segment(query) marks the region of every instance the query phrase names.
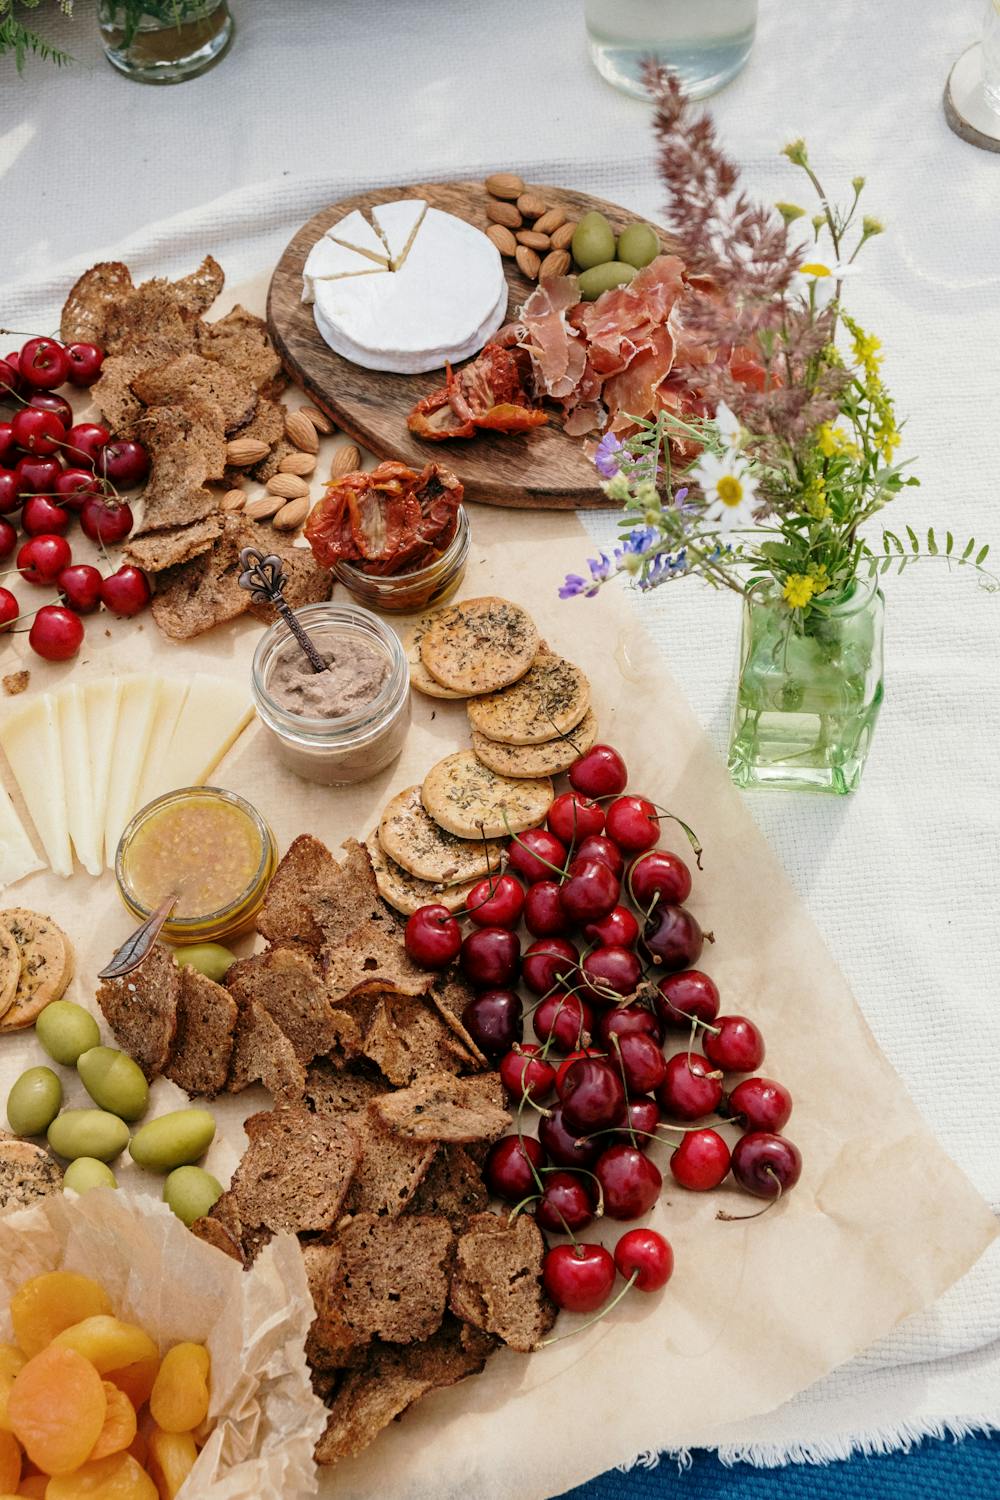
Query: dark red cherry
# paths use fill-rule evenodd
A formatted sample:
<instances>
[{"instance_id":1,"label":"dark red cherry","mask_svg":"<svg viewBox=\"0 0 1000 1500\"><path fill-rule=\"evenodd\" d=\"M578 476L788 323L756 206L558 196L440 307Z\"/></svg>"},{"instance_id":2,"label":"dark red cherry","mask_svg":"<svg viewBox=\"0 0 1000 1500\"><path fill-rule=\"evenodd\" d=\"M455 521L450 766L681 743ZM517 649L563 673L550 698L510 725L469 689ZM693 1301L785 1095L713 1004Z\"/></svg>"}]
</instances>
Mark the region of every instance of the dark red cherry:
<instances>
[{"instance_id":1,"label":"dark red cherry","mask_svg":"<svg viewBox=\"0 0 1000 1500\"><path fill-rule=\"evenodd\" d=\"M538 1138L550 1162L559 1167L586 1169L591 1167L604 1148L604 1138L582 1136L576 1131L569 1128L563 1117L563 1106L556 1103L549 1114L540 1118L538 1128Z\"/></svg>"},{"instance_id":2,"label":"dark red cherry","mask_svg":"<svg viewBox=\"0 0 1000 1500\"><path fill-rule=\"evenodd\" d=\"M101 599L102 576L96 567L85 564L76 564L65 568L60 572L56 581L62 597L67 607L79 614L89 614L100 608Z\"/></svg>"},{"instance_id":3,"label":"dark red cherry","mask_svg":"<svg viewBox=\"0 0 1000 1500\"><path fill-rule=\"evenodd\" d=\"M408 918L404 931L404 945L408 954L420 967L433 970L446 968L458 955L462 941L459 925L447 907L437 902L420 907Z\"/></svg>"},{"instance_id":4,"label":"dark red cherry","mask_svg":"<svg viewBox=\"0 0 1000 1500\"><path fill-rule=\"evenodd\" d=\"M660 835L660 827L656 809L653 803L640 796L630 795L617 798L606 808L605 823L605 832L623 851L636 853L650 848L657 843Z\"/></svg>"},{"instance_id":5,"label":"dark red cherry","mask_svg":"<svg viewBox=\"0 0 1000 1500\"><path fill-rule=\"evenodd\" d=\"M634 914L626 907L619 905L604 917L596 921L586 924L583 930L584 936L589 943L600 946L633 947L638 940L639 926Z\"/></svg>"},{"instance_id":6,"label":"dark red cherry","mask_svg":"<svg viewBox=\"0 0 1000 1500\"><path fill-rule=\"evenodd\" d=\"M597 948L583 959L581 965L581 975L587 997L592 1004L617 1005L623 998L634 994L642 976L642 966L636 954L629 948L608 946Z\"/></svg>"},{"instance_id":7,"label":"dark red cherry","mask_svg":"<svg viewBox=\"0 0 1000 1500\"><path fill-rule=\"evenodd\" d=\"M690 969L667 975L658 981L655 1002L659 1016L666 1026L688 1029L692 1018L711 1024L718 1015L720 1003L719 991L709 976L698 970Z\"/></svg>"},{"instance_id":8,"label":"dark red cherry","mask_svg":"<svg viewBox=\"0 0 1000 1500\"><path fill-rule=\"evenodd\" d=\"M568 1129L582 1136L614 1127L624 1120L626 1113L626 1097L621 1075L609 1061L601 1058L585 1057L572 1062L557 1085L563 1112L563 1119Z\"/></svg>"},{"instance_id":9,"label":"dark red cherry","mask_svg":"<svg viewBox=\"0 0 1000 1500\"><path fill-rule=\"evenodd\" d=\"M521 1000L514 991L507 989L492 989L479 992L462 1010L462 1022L481 1051L491 1058L496 1058L508 1052L523 1037L523 1010Z\"/></svg>"},{"instance_id":10,"label":"dark red cherry","mask_svg":"<svg viewBox=\"0 0 1000 1500\"><path fill-rule=\"evenodd\" d=\"M504 874L497 877L484 878L473 887L466 902L466 909L470 920L477 926L494 926L512 929L518 925L524 905L525 897L524 887L510 874Z\"/></svg>"},{"instance_id":11,"label":"dark red cherry","mask_svg":"<svg viewBox=\"0 0 1000 1500\"><path fill-rule=\"evenodd\" d=\"M593 1170L601 1186L605 1214L614 1219L629 1220L639 1218L650 1210L658 1198L662 1185L662 1175L652 1160L636 1147L615 1143L598 1158Z\"/></svg>"},{"instance_id":12,"label":"dark red cherry","mask_svg":"<svg viewBox=\"0 0 1000 1500\"><path fill-rule=\"evenodd\" d=\"M559 795L551 805L547 818L547 826L566 847L570 848L588 836L600 834L604 827L604 813L601 807L574 790Z\"/></svg>"},{"instance_id":13,"label":"dark red cherry","mask_svg":"<svg viewBox=\"0 0 1000 1500\"><path fill-rule=\"evenodd\" d=\"M679 856L666 849L651 849L637 857L630 866L625 881L626 887L635 905L643 912L649 912L656 901L681 906L691 893L692 880L689 868Z\"/></svg>"},{"instance_id":14,"label":"dark red cherry","mask_svg":"<svg viewBox=\"0 0 1000 1500\"><path fill-rule=\"evenodd\" d=\"M78 342L65 347L68 364L68 379L71 384L78 387L90 387L99 377L104 357L104 352L92 343Z\"/></svg>"},{"instance_id":15,"label":"dark red cherry","mask_svg":"<svg viewBox=\"0 0 1000 1500\"><path fill-rule=\"evenodd\" d=\"M560 886L556 881L547 879L538 881L529 886L524 897L523 919L528 930L535 938L562 935L568 930L569 923L561 902Z\"/></svg>"},{"instance_id":16,"label":"dark red cherry","mask_svg":"<svg viewBox=\"0 0 1000 1500\"><path fill-rule=\"evenodd\" d=\"M747 1017L736 1015L719 1016L714 1024L714 1030L706 1031L701 1040L706 1055L715 1066L727 1072L752 1073L758 1069L763 1061L765 1053L764 1041L759 1029Z\"/></svg>"},{"instance_id":17,"label":"dark red cherry","mask_svg":"<svg viewBox=\"0 0 1000 1500\"><path fill-rule=\"evenodd\" d=\"M788 1121L792 1112L792 1098L788 1090L782 1084L764 1077L752 1077L742 1080L729 1094L724 1112L746 1130L780 1133Z\"/></svg>"},{"instance_id":18,"label":"dark red cherry","mask_svg":"<svg viewBox=\"0 0 1000 1500\"><path fill-rule=\"evenodd\" d=\"M650 1094L662 1084L666 1075L666 1060L660 1047L651 1036L639 1034L631 1034L616 1038L611 1047L611 1056L619 1055L627 1089L630 1094Z\"/></svg>"},{"instance_id":19,"label":"dark red cherry","mask_svg":"<svg viewBox=\"0 0 1000 1500\"><path fill-rule=\"evenodd\" d=\"M558 879L566 863L566 850L561 841L546 829L528 829L512 840L509 850L508 867L528 884L541 880Z\"/></svg>"},{"instance_id":20,"label":"dark red cherry","mask_svg":"<svg viewBox=\"0 0 1000 1500\"><path fill-rule=\"evenodd\" d=\"M545 1185L541 1199L535 1207L535 1216L539 1225L547 1232L573 1234L585 1228L594 1219L594 1202L585 1179L571 1172L546 1172L542 1178Z\"/></svg>"},{"instance_id":21,"label":"dark red cherry","mask_svg":"<svg viewBox=\"0 0 1000 1500\"><path fill-rule=\"evenodd\" d=\"M799 1180L802 1164L800 1152L787 1138L776 1134L758 1131L745 1134L737 1143L732 1154L732 1168L734 1176L743 1188L759 1197L772 1199L794 1187Z\"/></svg>"},{"instance_id":22,"label":"dark red cherry","mask_svg":"<svg viewBox=\"0 0 1000 1500\"><path fill-rule=\"evenodd\" d=\"M69 528L70 516L63 507L43 494L31 494L26 500L22 509L21 522L24 532L30 536L38 536L44 534L61 534Z\"/></svg>"},{"instance_id":23,"label":"dark red cherry","mask_svg":"<svg viewBox=\"0 0 1000 1500\"><path fill-rule=\"evenodd\" d=\"M570 921L581 925L605 917L618 903L621 884L607 864L594 859L574 859L569 865L567 877L561 888L562 905Z\"/></svg>"},{"instance_id":24,"label":"dark red cherry","mask_svg":"<svg viewBox=\"0 0 1000 1500\"><path fill-rule=\"evenodd\" d=\"M529 1136L508 1135L492 1144L482 1169L485 1183L492 1194L512 1204L519 1203L534 1192L539 1192L540 1169L547 1163L545 1153L539 1141Z\"/></svg>"},{"instance_id":25,"label":"dark red cherry","mask_svg":"<svg viewBox=\"0 0 1000 1500\"><path fill-rule=\"evenodd\" d=\"M699 958L703 945L703 935L699 923L686 908L658 903L643 925L642 944L654 964L664 969L674 971L691 968Z\"/></svg>"},{"instance_id":26,"label":"dark red cherry","mask_svg":"<svg viewBox=\"0 0 1000 1500\"><path fill-rule=\"evenodd\" d=\"M603 1011L598 1017L596 1034L597 1038L605 1048L609 1048L611 1035L621 1037L638 1034L649 1036L658 1045L662 1043L663 1029L657 1017L643 1006L637 1003Z\"/></svg>"},{"instance_id":27,"label":"dark red cherry","mask_svg":"<svg viewBox=\"0 0 1000 1500\"><path fill-rule=\"evenodd\" d=\"M721 1100L723 1091L720 1077L707 1058L697 1053L684 1051L676 1054L667 1061L666 1075L656 1094L657 1100L668 1117L686 1122L700 1119L716 1111Z\"/></svg>"},{"instance_id":28,"label":"dark red cherry","mask_svg":"<svg viewBox=\"0 0 1000 1500\"><path fill-rule=\"evenodd\" d=\"M562 1310L578 1313L594 1312L606 1302L614 1285L616 1273L615 1263L611 1255L603 1246L595 1244L562 1244L549 1249L543 1260L542 1279L546 1291L553 1302Z\"/></svg>"},{"instance_id":29,"label":"dark red cherry","mask_svg":"<svg viewBox=\"0 0 1000 1500\"><path fill-rule=\"evenodd\" d=\"M63 426L64 431L68 431L73 422L73 413L69 402L63 397L51 391L36 391L29 399L28 403L29 407L53 412L59 419Z\"/></svg>"},{"instance_id":30,"label":"dark red cherry","mask_svg":"<svg viewBox=\"0 0 1000 1500\"><path fill-rule=\"evenodd\" d=\"M594 860L606 864L620 882L624 869L624 856L616 844L609 838L603 835L590 835L580 841L573 858L580 860Z\"/></svg>"},{"instance_id":31,"label":"dark red cherry","mask_svg":"<svg viewBox=\"0 0 1000 1500\"><path fill-rule=\"evenodd\" d=\"M674 1265L673 1251L668 1241L656 1231L645 1226L627 1232L618 1240L614 1253L615 1266L626 1282L635 1277L633 1284L638 1291L650 1293L661 1289L670 1278Z\"/></svg>"},{"instance_id":32,"label":"dark red cherry","mask_svg":"<svg viewBox=\"0 0 1000 1500\"><path fill-rule=\"evenodd\" d=\"M524 954L522 968L523 983L536 995L547 995L557 984L572 985L576 979L579 959L577 949L573 943L563 938L554 937L538 939L527 948Z\"/></svg>"},{"instance_id":33,"label":"dark red cherry","mask_svg":"<svg viewBox=\"0 0 1000 1500\"><path fill-rule=\"evenodd\" d=\"M533 1022L536 1035L542 1043L550 1041L558 1051L570 1052L585 1044L592 1034L594 1023L592 1010L578 995L561 992L554 992L541 1001L534 1013Z\"/></svg>"},{"instance_id":34,"label":"dark red cherry","mask_svg":"<svg viewBox=\"0 0 1000 1500\"><path fill-rule=\"evenodd\" d=\"M627 784L627 770L624 761L618 751L606 744L596 744L570 768L569 779L572 787L588 798L616 796L623 792Z\"/></svg>"},{"instance_id":35,"label":"dark red cherry","mask_svg":"<svg viewBox=\"0 0 1000 1500\"><path fill-rule=\"evenodd\" d=\"M503 1057L499 1065L499 1071L502 1083L517 1104L525 1098L536 1104L544 1104L554 1091L556 1075L553 1066L540 1054L542 1048L536 1043L522 1043L516 1046Z\"/></svg>"},{"instance_id":36,"label":"dark red cherry","mask_svg":"<svg viewBox=\"0 0 1000 1500\"><path fill-rule=\"evenodd\" d=\"M621 1128L614 1132L610 1139L632 1145L643 1151L650 1149L657 1139L657 1127L662 1117L660 1108L655 1099L648 1096L637 1096L629 1100L626 1119Z\"/></svg>"},{"instance_id":37,"label":"dark red cherry","mask_svg":"<svg viewBox=\"0 0 1000 1500\"><path fill-rule=\"evenodd\" d=\"M485 989L498 989L507 988L516 982L520 963L520 943L517 935L502 927L482 927L468 934L461 944L460 963L464 976L475 986Z\"/></svg>"}]
</instances>

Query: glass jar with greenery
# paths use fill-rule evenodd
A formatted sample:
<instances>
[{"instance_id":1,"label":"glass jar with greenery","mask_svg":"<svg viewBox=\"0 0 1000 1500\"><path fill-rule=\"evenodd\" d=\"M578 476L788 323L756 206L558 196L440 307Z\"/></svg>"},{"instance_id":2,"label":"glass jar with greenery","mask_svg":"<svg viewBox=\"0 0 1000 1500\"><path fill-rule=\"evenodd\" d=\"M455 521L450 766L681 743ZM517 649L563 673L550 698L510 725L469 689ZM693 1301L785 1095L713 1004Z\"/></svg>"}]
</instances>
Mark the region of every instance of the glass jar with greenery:
<instances>
[{"instance_id":1,"label":"glass jar with greenery","mask_svg":"<svg viewBox=\"0 0 1000 1500\"><path fill-rule=\"evenodd\" d=\"M193 77L204 71L222 56L232 40L234 23L226 0L98 0L98 21L106 55L111 64L130 78L149 83L174 83Z\"/></svg>"}]
</instances>

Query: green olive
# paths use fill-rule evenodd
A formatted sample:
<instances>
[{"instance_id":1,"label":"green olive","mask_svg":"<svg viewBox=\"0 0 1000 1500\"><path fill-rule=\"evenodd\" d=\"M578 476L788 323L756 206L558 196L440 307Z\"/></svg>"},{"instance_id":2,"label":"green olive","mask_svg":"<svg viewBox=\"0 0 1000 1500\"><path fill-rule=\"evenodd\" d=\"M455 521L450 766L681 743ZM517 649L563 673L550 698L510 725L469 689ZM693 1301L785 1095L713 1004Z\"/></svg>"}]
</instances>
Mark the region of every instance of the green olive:
<instances>
[{"instance_id":1,"label":"green olive","mask_svg":"<svg viewBox=\"0 0 1000 1500\"><path fill-rule=\"evenodd\" d=\"M619 236L617 243L617 260L641 268L649 264L660 253L660 244L658 234L650 225L643 223L635 223L628 226Z\"/></svg>"},{"instance_id":2,"label":"green olive","mask_svg":"<svg viewBox=\"0 0 1000 1500\"><path fill-rule=\"evenodd\" d=\"M65 1171L63 1179L63 1190L70 1189L81 1194L97 1187L106 1187L117 1189L118 1185L114 1173L104 1162L92 1157L82 1156L71 1162Z\"/></svg>"},{"instance_id":3,"label":"green olive","mask_svg":"<svg viewBox=\"0 0 1000 1500\"><path fill-rule=\"evenodd\" d=\"M583 270L597 266L613 259L615 254L615 236L611 224L603 214L597 211L590 211L579 220L571 241L571 249L574 262Z\"/></svg>"},{"instance_id":4,"label":"green olive","mask_svg":"<svg viewBox=\"0 0 1000 1500\"><path fill-rule=\"evenodd\" d=\"M185 1165L170 1172L164 1184L163 1199L188 1228L195 1220L206 1215L223 1192L222 1186L214 1176L197 1166Z\"/></svg>"},{"instance_id":5,"label":"green olive","mask_svg":"<svg viewBox=\"0 0 1000 1500\"><path fill-rule=\"evenodd\" d=\"M62 1103L62 1085L57 1075L47 1066L36 1066L25 1071L12 1086L7 1101L7 1118L12 1131L19 1136L43 1135L57 1115Z\"/></svg>"},{"instance_id":6,"label":"green olive","mask_svg":"<svg viewBox=\"0 0 1000 1500\"><path fill-rule=\"evenodd\" d=\"M78 1073L89 1095L99 1107L127 1121L133 1121L142 1116L148 1106L149 1088L141 1069L126 1053L104 1046L96 1046L79 1056L77 1064Z\"/></svg>"},{"instance_id":7,"label":"green olive","mask_svg":"<svg viewBox=\"0 0 1000 1500\"><path fill-rule=\"evenodd\" d=\"M213 943L206 943L188 946L175 951L176 961L183 966L190 966L212 981L219 982L235 961L235 955L224 946Z\"/></svg>"},{"instance_id":8,"label":"green olive","mask_svg":"<svg viewBox=\"0 0 1000 1500\"><path fill-rule=\"evenodd\" d=\"M585 271L579 277L579 284L581 295L585 300L594 300L605 291L627 284L636 275L636 266L613 260L609 260Z\"/></svg>"},{"instance_id":9,"label":"green olive","mask_svg":"<svg viewBox=\"0 0 1000 1500\"><path fill-rule=\"evenodd\" d=\"M73 1109L65 1111L54 1119L48 1129L48 1143L56 1154L71 1161L81 1157L91 1157L103 1162L111 1161L121 1153L129 1139L128 1126L115 1115L98 1109Z\"/></svg>"},{"instance_id":10,"label":"green olive","mask_svg":"<svg viewBox=\"0 0 1000 1500\"><path fill-rule=\"evenodd\" d=\"M51 1003L42 1010L35 1024L36 1035L45 1052L63 1066L74 1066L82 1053L98 1045L100 1041L99 1027L93 1016L81 1006L69 1001L59 1000Z\"/></svg>"},{"instance_id":11,"label":"green olive","mask_svg":"<svg viewBox=\"0 0 1000 1500\"><path fill-rule=\"evenodd\" d=\"M206 1151L214 1138L215 1122L211 1113L205 1109L191 1108L168 1113L146 1123L133 1135L129 1150L136 1164L154 1171L168 1172L177 1167L197 1161Z\"/></svg>"}]
</instances>

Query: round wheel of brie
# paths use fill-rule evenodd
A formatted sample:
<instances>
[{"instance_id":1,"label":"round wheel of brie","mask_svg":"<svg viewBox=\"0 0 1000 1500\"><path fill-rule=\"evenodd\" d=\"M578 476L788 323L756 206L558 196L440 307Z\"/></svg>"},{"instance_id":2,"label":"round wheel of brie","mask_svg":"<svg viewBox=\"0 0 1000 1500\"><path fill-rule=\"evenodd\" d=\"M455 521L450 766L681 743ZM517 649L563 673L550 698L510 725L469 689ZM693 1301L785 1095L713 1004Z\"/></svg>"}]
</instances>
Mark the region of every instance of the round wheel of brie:
<instances>
[{"instance_id":1,"label":"round wheel of brie","mask_svg":"<svg viewBox=\"0 0 1000 1500\"><path fill-rule=\"evenodd\" d=\"M312 250L304 268L304 300L313 300L315 323L325 342L338 354L366 368L403 373L427 372L476 354L506 319L508 290L499 253L485 234L459 218L412 199L373 208L374 231L384 248L385 261L375 260L369 235L373 227L356 211L334 225Z\"/></svg>"}]
</instances>

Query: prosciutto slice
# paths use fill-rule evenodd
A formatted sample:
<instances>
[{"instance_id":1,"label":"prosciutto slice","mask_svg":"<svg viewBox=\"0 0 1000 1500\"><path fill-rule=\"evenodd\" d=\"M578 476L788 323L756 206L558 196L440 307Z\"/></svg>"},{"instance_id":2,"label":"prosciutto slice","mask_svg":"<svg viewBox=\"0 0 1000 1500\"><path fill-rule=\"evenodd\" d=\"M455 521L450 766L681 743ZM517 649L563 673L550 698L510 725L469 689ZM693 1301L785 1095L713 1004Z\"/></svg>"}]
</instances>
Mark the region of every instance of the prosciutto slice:
<instances>
[{"instance_id":1,"label":"prosciutto slice","mask_svg":"<svg viewBox=\"0 0 1000 1500\"><path fill-rule=\"evenodd\" d=\"M561 276L543 280L529 296L522 309L520 344L530 354L539 390L555 400L567 398L573 394L584 374L587 363L587 342L579 331L571 326L567 314L579 304L579 289L575 277Z\"/></svg>"}]
</instances>

